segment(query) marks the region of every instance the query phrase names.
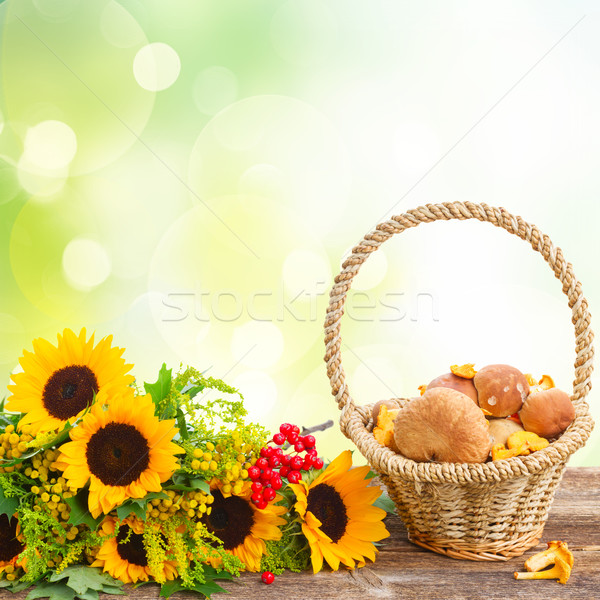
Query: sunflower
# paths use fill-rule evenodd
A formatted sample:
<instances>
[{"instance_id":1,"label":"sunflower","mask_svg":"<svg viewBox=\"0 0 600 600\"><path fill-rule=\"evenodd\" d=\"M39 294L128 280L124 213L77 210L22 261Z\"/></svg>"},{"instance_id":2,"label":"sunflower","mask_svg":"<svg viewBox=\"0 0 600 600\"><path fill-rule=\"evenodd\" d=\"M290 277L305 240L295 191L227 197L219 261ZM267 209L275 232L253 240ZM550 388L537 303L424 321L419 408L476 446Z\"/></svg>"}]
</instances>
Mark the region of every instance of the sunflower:
<instances>
[{"instance_id":1,"label":"sunflower","mask_svg":"<svg viewBox=\"0 0 600 600\"><path fill-rule=\"evenodd\" d=\"M341 563L351 568L364 565L365 558L375 561L377 550L373 543L388 537L389 533L382 521L386 514L384 510L371 505L381 494L380 488L373 486L369 487L365 477L369 471L368 465L350 470L352 464L351 451L341 453L309 486L303 481L297 484L289 484L296 496L295 508L302 521L302 530L310 545L312 566L315 573L321 570L324 558L333 570L337 570Z\"/></svg>"},{"instance_id":2,"label":"sunflower","mask_svg":"<svg viewBox=\"0 0 600 600\"><path fill-rule=\"evenodd\" d=\"M287 522L279 516L287 511L285 507L274 505L282 497L276 497L273 503L260 511L251 501L252 489L247 481L240 495L225 495L218 489L212 490L213 500L210 514L205 515L202 519L208 530L222 541L225 550L237 557L243 562L248 571L256 572L260 570L261 557L266 553L265 540L279 541L282 535L279 526ZM208 559L214 567L218 567L219 559Z\"/></svg>"},{"instance_id":3,"label":"sunflower","mask_svg":"<svg viewBox=\"0 0 600 600\"><path fill-rule=\"evenodd\" d=\"M56 347L42 337L33 341L33 352L25 351L19 361L23 371L11 376L14 384L7 387L12 394L7 401L6 410L25 413L18 426L29 424L33 435L61 428L68 421L72 422L93 402L95 393L99 397L114 389L126 387L133 382L133 377L126 373L133 367L120 358L124 350L116 347L111 347L112 336L106 336L94 347L94 334L86 342L86 332L83 328L78 336L69 329L65 329L62 335L58 334L58 343Z\"/></svg>"},{"instance_id":4,"label":"sunflower","mask_svg":"<svg viewBox=\"0 0 600 600\"><path fill-rule=\"evenodd\" d=\"M12 572L16 568L23 565L23 561L19 561L18 557L23 551L25 547L21 541L19 522L15 514L11 519L5 513L0 516L0 575L10 567L7 571Z\"/></svg>"},{"instance_id":5,"label":"sunflower","mask_svg":"<svg viewBox=\"0 0 600 600\"><path fill-rule=\"evenodd\" d=\"M96 517L102 512L106 513L130 498L142 498L149 492L159 492L162 488L161 483L167 481L179 464L174 454L183 453L182 449L171 441L177 430L174 420L159 420L154 414L154 405L150 396L135 396L132 388L125 388L110 398L110 403L106 411L100 402L95 403L77 426L70 431L71 441L59 447L61 452L54 466L62 470L69 485L76 489L83 488L90 479L88 506L92 515Z\"/></svg>"},{"instance_id":6,"label":"sunflower","mask_svg":"<svg viewBox=\"0 0 600 600\"><path fill-rule=\"evenodd\" d=\"M161 574L153 573L150 568L147 554L144 544L144 523L138 519L126 519L120 523L118 533L114 535L115 529L118 522L116 518L108 516L104 520L100 528L100 533L105 539L99 549L91 566L101 568L115 578L125 583L135 583L139 581L148 581L150 576L162 581L173 580L177 576L176 565L175 561L166 560L163 564Z\"/></svg>"}]
</instances>

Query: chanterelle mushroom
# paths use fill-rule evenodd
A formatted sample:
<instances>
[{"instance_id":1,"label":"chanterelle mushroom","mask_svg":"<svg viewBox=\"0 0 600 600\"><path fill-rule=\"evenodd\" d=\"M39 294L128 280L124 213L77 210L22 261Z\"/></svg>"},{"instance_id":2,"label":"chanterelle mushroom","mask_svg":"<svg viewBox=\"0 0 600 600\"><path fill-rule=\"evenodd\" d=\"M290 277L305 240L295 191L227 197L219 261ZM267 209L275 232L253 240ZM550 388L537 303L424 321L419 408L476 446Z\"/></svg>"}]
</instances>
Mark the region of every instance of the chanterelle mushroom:
<instances>
[{"instance_id":1,"label":"chanterelle mushroom","mask_svg":"<svg viewBox=\"0 0 600 600\"><path fill-rule=\"evenodd\" d=\"M574 563L574 559L573 555L570 551L566 542L558 541L549 541L547 549L529 558L525 563L526 573L515 572L514 577L519 580L524 579L558 579L560 583L566 584L569 578ZM553 564L554 565L551 569L541 570Z\"/></svg>"}]
</instances>

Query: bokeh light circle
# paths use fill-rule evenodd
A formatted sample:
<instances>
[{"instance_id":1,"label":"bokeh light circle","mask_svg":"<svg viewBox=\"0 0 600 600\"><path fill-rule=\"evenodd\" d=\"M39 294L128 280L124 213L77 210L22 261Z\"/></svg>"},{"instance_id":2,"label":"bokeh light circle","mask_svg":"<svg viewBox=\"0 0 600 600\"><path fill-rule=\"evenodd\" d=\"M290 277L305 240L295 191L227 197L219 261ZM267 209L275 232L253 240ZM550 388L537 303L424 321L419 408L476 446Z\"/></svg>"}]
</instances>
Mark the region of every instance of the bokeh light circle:
<instances>
[{"instance_id":1,"label":"bokeh light circle","mask_svg":"<svg viewBox=\"0 0 600 600\"><path fill-rule=\"evenodd\" d=\"M284 285L292 297L297 297L305 300L325 291L331 279L331 271L327 262L323 256L310 250L296 249L286 256L283 266L282 272Z\"/></svg>"},{"instance_id":2,"label":"bokeh light circle","mask_svg":"<svg viewBox=\"0 0 600 600\"><path fill-rule=\"evenodd\" d=\"M273 322L249 321L234 329L231 345L231 352L236 362L252 368L266 368L275 365L282 355L284 347L284 339L280 329Z\"/></svg>"},{"instance_id":3,"label":"bokeh light circle","mask_svg":"<svg viewBox=\"0 0 600 600\"><path fill-rule=\"evenodd\" d=\"M103 8L100 18L100 29L103 35L108 42L113 45L120 48L129 48L143 43L145 39L144 33L138 23L134 18L122 5L115 1L109 1Z\"/></svg>"},{"instance_id":4,"label":"bokeh light circle","mask_svg":"<svg viewBox=\"0 0 600 600\"><path fill-rule=\"evenodd\" d=\"M8 203L16 197L20 190L20 186L17 174L14 166L8 157L0 156L0 205Z\"/></svg>"},{"instance_id":5,"label":"bokeh light circle","mask_svg":"<svg viewBox=\"0 0 600 600\"><path fill-rule=\"evenodd\" d=\"M267 374L261 371L254 370L244 372L234 379L232 385L241 391L244 398L244 405L252 419L257 419L267 417L271 412L277 401L278 394L276 385L273 379Z\"/></svg>"},{"instance_id":6,"label":"bokeh light circle","mask_svg":"<svg viewBox=\"0 0 600 600\"><path fill-rule=\"evenodd\" d=\"M236 100L238 93L238 83L235 74L227 68L220 66L212 66L201 71L197 76L194 82L193 89L193 99L198 109L203 113L209 115L213 115Z\"/></svg>"},{"instance_id":7,"label":"bokeh light circle","mask_svg":"<svg viewBox=\"0 0 600 600\"><path fill-rule=\"evenodd\" d=\"M124 9L112 13L114 18L113 29L123 27L136 30L139 41L132 48L121 48L108 41L100 28L105 7L114 5L114 0L100 0L93 2L37 1L43 12L30 6L26 13L27 30L23 23L24 2L4 3L5 17L2 33L2 52L0 70L3 74L4 116L7 121L24 125L18 133L23 144L27 131L44 121L59 121L67 124L76 137L77 151L69 167L70 176L85 174L110 164L134 144L143 131L152 111L155 94L140 87L132 75L131 66L137 48L148 42L146 37L131 15ZM53 158L42 158L43 166ZM60 18L59 11L64 11L66 16ZM69 153L62 154L61 164Z\"/></svg>"},{"instance_id":8,"label":"bokeh light circle","mask_svg":"<svg viewBox=\"0 0 600 600\"><path fill-rule=\"evenodd\" d=\"M150 269L148 288L163 294L163 302L155 308L156 326L169 346L178 353L182 362L214 365L216 372L225 372L239 361L253 368L284 369L305 355L322 335L322 315L327 301L325 284L319 294L299 298L284 285L282 278L285 259L296 249L301 247L313 255L319 264L327 264L327 256L322 245L302 218L284 205L260 196L233 195L209 200L208 205L217 217L202 205L193 208L173 223L156 248ZM212 325L199 348L196 339L208 322Z\"/></svg>"},{"instance_id":9,"label":"bokeh light circle","mask_svg":"<svg viewBox=\"0 0 600 600\"><path fill-rule=\"evenodd\" d=\"M133 63L133 71L135 79L140 86L145 89L151 91L161 91L170 87L178 78L181 68L181 64L179 56L173 48L167 44L160 42L155 42L142 47L136 54Z\"/></svg>"},{"instance_id":10,"label":"bokeh light circle","mask_svg":"<svg viewBox=\"0 0 600 600\"><path fill-rule=\"evenodd\" d=\"M93 240L81 238L73 240L67 244L64 250L62 258L62 266L69 282L77 288L84 289L90 289L99 285L107 279L111 271L111 262L108 254L101 244Z\"/></svg>"},{"instance_id":11,"label":"bokeh light circle","mask_svg":"<svg viewBox=\"0 0 600 600\"><path fill-rule=\"evenodd\" d=\"M351 188L351 172L348 155L336 129L326 117L309 104L288 96L265 95L255 96L233 103L215 115L198 136L190 157L188 181L196 194L203 199L233 194L261 195L278 203L301 209L302 214L310 222L316 235L322 236L339 226L339 216L348 202Z\"/></svg>"},{"instance_id":12,"label":"bokeh light circle","mask_svg":"<svg viewBox=\"0 0 600 600\"><path fill-rule=\"evenodd\" d=\"M28 161L34 165L43 169L51 170L64 168L71 163L77 151L77 138L72 129L64 122L53 120L47 120L39 123L27 130L24 142L24 154Z\"/></svg>"}]
</instances>

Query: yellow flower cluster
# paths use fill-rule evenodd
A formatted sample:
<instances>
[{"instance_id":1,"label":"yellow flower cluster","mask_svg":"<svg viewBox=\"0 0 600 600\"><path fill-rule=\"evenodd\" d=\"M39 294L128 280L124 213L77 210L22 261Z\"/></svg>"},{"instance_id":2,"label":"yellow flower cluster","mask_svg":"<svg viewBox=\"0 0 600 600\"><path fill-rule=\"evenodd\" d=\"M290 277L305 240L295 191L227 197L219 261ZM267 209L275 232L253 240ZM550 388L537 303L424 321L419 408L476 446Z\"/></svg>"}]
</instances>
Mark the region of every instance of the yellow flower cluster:
<instances>
[{"instance_id":1,"label":"yellow flower cluster","mask_svg":"<svg viewBox=\"0 0 600 600\"><path fill-rule=\"evenodd\" d=\"M70 515L70 507L64 500L74 496L76 492L75 488L70 487L68 483L63 477L52 478L41 486L34 485L31 489L32 493L36 496L34 501L33 510L37 512L47 512L61 524L61 530L57 529L52 532L57 536L58 543L64 543L64 540L73 541L79 532L78 528L69 526L68 522ZM41 478L42 472L38 471L37 477ZM48 467L41 466L37 469L42 469ZM26 472L32 468L28 467Z\"/></svg>"},{"instance_id":2,"label":"yellow flower cluster","mask_svg":"<svg viewBox=\"0 0 600 600\"><path fill-rule=\"evenodd\" d=\"M0 459L9 460L19 459L29 451L27 443L32 440L28 427L19 434L13 425L8 425L5 430L0 436ZM0 473L9 473L21 467L21 463L14 466L0 467Z\"/></svg>"},{"instance_id":3,"label":"yellow flower cluster","mask_svg":"<svg viewBox=\"0 0 600 600\"><path fill-rule=\"evenodd\" d=\"M200 518L205 514L210 514L211 510L210 504L215 500L212 496L201 491L191 492L178 492L171 490L166 490L167 498L160 498L151 500L148 504L147 509L147 516L162 521L167 521L170 516L177 514L185 516L189 519Z\"/></svg>"},{"instance_id":4,"label":"yellow flower cluster","mask_svg":"<svg viewBox=\"0 0 600 600\"><path fill-rule=\"evenodd\" d=\"M247 458L253 454L253 447L242 442L239 432L233 431L227 447L229 454L223 455L226 449L220 444L215 445L211 442L207 442L204 449L200 448L193 449L193 459L191 463L191 468L202 473L204 477L208 479L218 471L223 471L219 477L224 483L222 490L225 495L242 493L244 481L248 479L248 468L256 462L257 457ZM233 448L234 453L230 454Z\"/></svg>"},{"instance_id":5,"label":"yellow flower cluster","mask_svg":"<svg viewBox=\"0 0 600 600\"><path fill-rule=\"evenodd\" d=\"M25 475L34 479L38 479L43 482L55 485L59 479L63 482L61 485L66 485L66 481L61 476L57 479L52 477L51 473L55 473L59 471L55 466L54 462L58 456L58 452L49 449L32 457L32 466L25 469L24 473ZM75 488L68 491L73 492Z\"/></svg>"}]
</instances>

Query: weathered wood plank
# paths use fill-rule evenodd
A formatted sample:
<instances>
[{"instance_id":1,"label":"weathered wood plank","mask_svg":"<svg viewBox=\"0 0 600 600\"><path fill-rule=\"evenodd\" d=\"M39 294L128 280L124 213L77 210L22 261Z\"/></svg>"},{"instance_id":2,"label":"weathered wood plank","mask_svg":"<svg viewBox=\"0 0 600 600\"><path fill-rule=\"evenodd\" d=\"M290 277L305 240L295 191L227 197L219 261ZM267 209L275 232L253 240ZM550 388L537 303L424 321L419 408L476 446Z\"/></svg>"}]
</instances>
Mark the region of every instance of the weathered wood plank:
<instances>
[{"instance_id":1,"label":"weathered wood plank","mask_svg":"<svg viewBox=\"0 0 600 600\"><path fill-rule=\"evenodd\" d=\"M260 574L244 574L239 581L224 583L230 595L214 594L213 598L252 598L296 600L314 598L325 599L364 600L368 598L401 598L405 600L465 600L485 598L491 600L505 600L513 598L555 600L600 600L600 468L568 468L557 493L543 537L543 543L523 556L506 562L489 563L453 560L427 551L408 542L405 529L398 516L389 516L386 522L391 534L382 547L377 562L357 571L323 572L315 575L307 573L286 573L277 577L274 585L266 586L260 581ZM570 581L565 586L553 581L515 581L513 571L523 570L524 559L545 547L545 542L553 539L561 539L568 542L575 556L575 564ZM155 600L158 596L158 585L148 585L128 592L129 597L138 600ZM23 600L25 593L14 595L4 592L0 597L15 600ZM173 597L180 600L198 598L195 594L181 593ZM103 600L119 600L124 596L104 596Z\"/></svg>"}]
</instances>

